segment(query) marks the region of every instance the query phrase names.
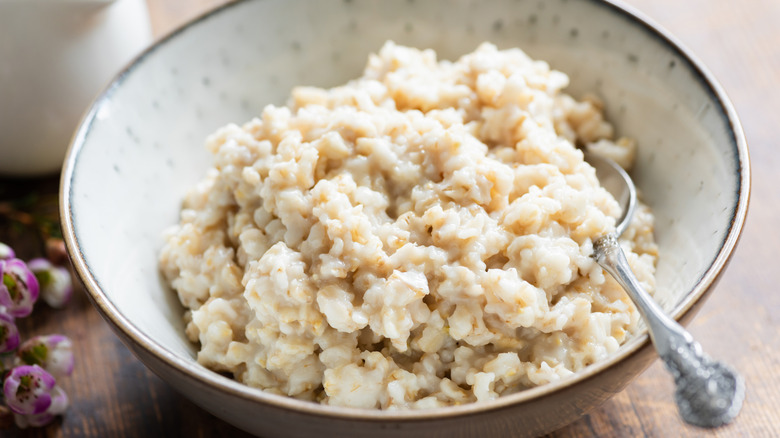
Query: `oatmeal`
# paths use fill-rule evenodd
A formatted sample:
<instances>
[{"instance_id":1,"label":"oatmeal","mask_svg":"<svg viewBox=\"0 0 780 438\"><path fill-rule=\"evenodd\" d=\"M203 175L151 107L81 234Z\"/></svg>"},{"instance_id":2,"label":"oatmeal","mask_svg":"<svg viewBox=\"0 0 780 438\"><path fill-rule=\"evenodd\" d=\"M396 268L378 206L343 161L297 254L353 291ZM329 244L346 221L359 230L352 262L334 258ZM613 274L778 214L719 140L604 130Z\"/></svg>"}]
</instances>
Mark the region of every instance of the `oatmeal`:
<instances>
[{"instance_id":1,"label":"oatmeal","mask_svg":"<svg viewBox=\"0 0 780 438\"><path fill-rule=\"evenodd\" d=\"M198 362L216 371L229 373L242 383L274 393L332 405L386 409L438 407L487 400L560 379L610 355L637 329L638 313L620 287L591 258L593 240L614 229L620 206L601 185L577 145L610 152L628 167L634 159L634 141L614 138L597 99L576 100L562 92L569 78L517 49L501 51L487 43L454 62L438 61L433 50L421 51L389 43L369 58L363 76L335 89L295 88L287 107L266 106L261 116L241 126L227 125L206 140L215 164L185 199L179 223L168 232L160 257L161 271L186 308L187 336L199 345ZM645 289L653 291L656 254L651 212L642 205L621 241L631 265Z\"/></svg>"}]
</instances>

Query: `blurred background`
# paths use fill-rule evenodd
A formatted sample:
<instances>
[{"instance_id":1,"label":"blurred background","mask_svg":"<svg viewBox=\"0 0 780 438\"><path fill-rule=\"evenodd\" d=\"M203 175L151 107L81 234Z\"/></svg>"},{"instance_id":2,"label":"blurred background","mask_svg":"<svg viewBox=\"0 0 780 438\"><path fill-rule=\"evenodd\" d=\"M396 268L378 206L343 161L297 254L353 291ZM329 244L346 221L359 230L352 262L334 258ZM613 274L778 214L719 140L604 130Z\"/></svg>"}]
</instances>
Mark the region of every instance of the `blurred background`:
<instances>
[{"instance_id":1,"label":"blurred background","mask_svg":"<svg viewBox=\"0 0 780 438\"><path fill-rule=\"evenodd\" d=\"M682 2L667 0L628 0L624 2L671 32L713 72L731 98L743 123L750 149L753 174L751 204L741 241L717 288L688 328L709 353L734 365L747 379L747 396L743 411L733 424L713 431L704 431L685 425L678 417L672 401L673 383L658 360L625 390L598 409L550 437L671 437L771 437L780 435L780 294L777 290L780 274L777 259L780 241L777 225L780 214L780 156L776 144L780 96L780 2L773 0L689 0ZM45 309L19 326L25 334L60 332L73 338L77 364L73 377L63 384L72 399L65 417L42 429L0 429L1 437L239 437L248 436L195 406L150 372L125 348L93 308L79 286L73 303L64 310ZM23 177L0 172L0 240L12 244L26 259L53 250L59 239L57 208L58 174L56 170ZM222 0L145 0L129 0L144 5L148 13L147 29L148 37L140 36L144 46L201 14L226 2ZM0 152L12 146L0 143Z\"/></svg>"}]
</instances>

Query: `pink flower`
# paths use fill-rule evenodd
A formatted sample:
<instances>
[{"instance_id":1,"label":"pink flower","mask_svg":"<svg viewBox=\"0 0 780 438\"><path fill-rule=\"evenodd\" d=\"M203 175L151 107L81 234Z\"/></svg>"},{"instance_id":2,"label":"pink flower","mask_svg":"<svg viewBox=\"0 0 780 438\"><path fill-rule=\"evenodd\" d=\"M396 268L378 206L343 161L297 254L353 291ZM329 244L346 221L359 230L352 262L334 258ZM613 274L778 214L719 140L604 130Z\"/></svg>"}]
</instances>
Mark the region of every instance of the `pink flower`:
<instances>
[{"instance_id":1,"label":"pink flower","mask_svg":"<svg viewBox=\"0 0 780 438\"><path fill-rule=\"evenodd\" d=\"M59 386L55 386L51 392L51 403L48 409L44 413L26 415L14 413L14 419L17 426L22 429L29 427L40 427L45 426L54 420L56 416L64 413L68 405L69 401L66 393Z\"/></svg>"},{"instance_id":2,"label":"pink flower","mask_svg":"<svg viewBox=\"0 0 780 438\"><path fill-rule=\"evenodd\" d=\"M8 259L15 258L15 253L12 248L5 244L1 242L0 243L0 259Z\"/></svg>"},{"instance_id":3,"label":"pink flower","mask_svg":"<svg viewBox=\"0 0 780 438\"><path fill-rule=\"evenodd\" d=\"M14 318L10 315L3 311L0 311L0 353L5 353L13 351L17 349L19 345L20 339L17 327Z\"/></svg>"},{"instance_id":4,"label":"pink flower","mask_svg":"<svg viewBox=\"0 0 780 438\"><path fill-rule=\"evenodd\" d=\"M0 279L2 279L2 283L0 283L0 306L4 306L7 310L9 314L15 317L27 317L32 311L33 306L39 295L39 287L37 279L24 262L18 259L13 258L0 260Z\"/></svg>"},{"instance_id":5,"label":"pink flower","mask_svg":"<svg viewBox=\"0 0 780 438\"><path fill-rule=\"evenodd\" d=\"M73 292L73 287L70 274L66 268L54 265L46 259L42 258L38 258L28 261L27 265L31 272L35 275L40 287L40 296L48 305L54 308L62 308L70 299Z\"/></svg>"},{"instance_id":6,"label":"pink flower","mask_svg":"<svg viewBox=\"0 0 780 438\"><path fill-rule=\"evenodd\" d=\"M52 404L52 392L56 384L55 378L38 365L14 367L4 381L3 390L7 406L15 413L25 415L41 414L46 412Z\"/></svg>"},{"instance_id":7,"label":"pink flower","mask_svg":"<svg viewBox=\"0 0 780 438\"><path fill-rule=\"evenodd\" d=\"M72 351L72 341L64 335L56 335L36 336L25 341L19 348L17 352L17 364L32 365L37 365L41 367L56 378L68 376L72 374L74 363L74 357Z\"/></svg>"}]
</instances>

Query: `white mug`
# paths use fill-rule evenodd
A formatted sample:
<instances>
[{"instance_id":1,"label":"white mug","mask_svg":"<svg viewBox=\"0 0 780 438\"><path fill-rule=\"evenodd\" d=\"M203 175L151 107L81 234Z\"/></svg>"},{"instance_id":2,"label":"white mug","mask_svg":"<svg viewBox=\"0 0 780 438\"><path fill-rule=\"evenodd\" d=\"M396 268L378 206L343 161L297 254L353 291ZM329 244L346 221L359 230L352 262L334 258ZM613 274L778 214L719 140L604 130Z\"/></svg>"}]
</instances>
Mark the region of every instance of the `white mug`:
<instances>
[{"instance_id":1,"label":"white mug","mask_svg":"<svg viewBox=\"0 0 780 438\"><path fill-rule=\"evenodd\" d=\"M73 132L89 104L119 70L152 41L152 33L145 0L0 0L0 176L35 176L59 171Z\"/></svg>"}]
</instances>

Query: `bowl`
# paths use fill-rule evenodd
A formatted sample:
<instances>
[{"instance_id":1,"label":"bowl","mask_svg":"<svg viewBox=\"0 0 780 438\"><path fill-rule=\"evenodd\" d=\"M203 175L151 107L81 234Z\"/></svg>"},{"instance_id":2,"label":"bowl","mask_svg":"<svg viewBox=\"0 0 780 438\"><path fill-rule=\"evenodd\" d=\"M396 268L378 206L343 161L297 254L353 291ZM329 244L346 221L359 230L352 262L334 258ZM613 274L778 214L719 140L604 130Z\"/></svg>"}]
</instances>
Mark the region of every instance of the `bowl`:
<instances>
[{"instance_id":1,"label":"bowl","mask_svg":"<svg viewBox=\"0 0 780 438\"><path fill-rule=\"evenodd\" d=\"M84 112L92 100L111 79L115 72L152 42L152 31L146 3L135 0L87 0L69 1L49 0L29 1L1 0L0 6L0 58L14 62L4 62L0 72L0 175L15 177L31 177L57 173L60 169L72 134Z\"/></svg>"},{"instance_id":2,"label":"bowl","mask_svg":"<svg viewBox=\"0 0 780 438\"><path fill-rule=\"evenodd\" d=\"M487 40L503 48L518 47L571 76L570 94L577 96L593 90L606 102L608 118L620 132L638 139L639 151L633 175L645 201L654 209L659 256L657 279L660 301L676 320L687 323L711 291L735 248L747 212L750 178L747 146L737 116L720 86L694 56L665 31L626 6L607 1L585 0L535 1L495 0L487 1L267 0L234 2L202 16L158 42L118 75L85 115L68 152L62 176L61 213L66 243L77 271L97 309L141 361L196 404L240 428L262 436L512 436L534 436L559 428L618 393L656 358L645 331L625 343L616 354L566 379L488 402L418 411L379 411L322 406L253 389L198 365L195 348L185 337L181 306L162 280L156 263L164 229L177 222L183 193L203 176L211 160L202 143L207 135L225 123L247 121L269 103L284 103L293 85L335 86L360 75L367 56L389 38L403 45L436 49L441 59L455 59Z\"/></svg>"}]
</instances>

